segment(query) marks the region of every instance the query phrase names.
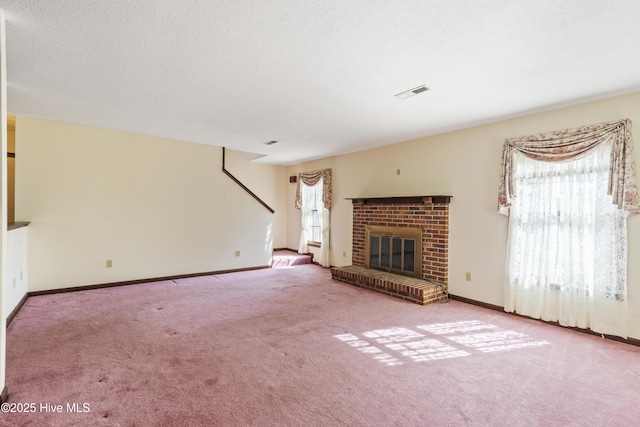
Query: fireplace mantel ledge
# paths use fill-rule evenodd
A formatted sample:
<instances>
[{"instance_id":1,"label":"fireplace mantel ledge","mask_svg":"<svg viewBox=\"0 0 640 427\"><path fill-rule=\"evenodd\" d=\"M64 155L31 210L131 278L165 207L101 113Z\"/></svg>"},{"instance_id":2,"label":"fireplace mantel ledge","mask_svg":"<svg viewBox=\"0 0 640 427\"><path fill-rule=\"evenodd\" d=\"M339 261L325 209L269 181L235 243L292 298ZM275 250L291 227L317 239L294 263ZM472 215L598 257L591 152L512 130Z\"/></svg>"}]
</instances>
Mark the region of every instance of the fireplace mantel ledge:
<instances>
[{"instance_id":1,"label":"fireplace mantel ledge","mask_svg":"<svg viewBox=\"0 0 640 427\"><path fill-rule=\"evenodd\" d=\"M346 198L346 200L350 200L354 203L375 204L413 204L436 203L440 203L449 204L452 196L448 195L431 195L429 196L394 196L372 197L368 197Z\"/></svg>"}]
</instances>

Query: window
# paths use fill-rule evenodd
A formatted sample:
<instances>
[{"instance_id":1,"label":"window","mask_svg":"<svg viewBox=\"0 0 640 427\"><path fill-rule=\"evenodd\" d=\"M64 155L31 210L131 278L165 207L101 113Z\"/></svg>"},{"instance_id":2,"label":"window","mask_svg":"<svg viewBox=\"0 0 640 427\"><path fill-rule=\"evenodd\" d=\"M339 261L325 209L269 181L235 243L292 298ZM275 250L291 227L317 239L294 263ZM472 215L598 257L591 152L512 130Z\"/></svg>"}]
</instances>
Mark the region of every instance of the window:
<instances>
[{"instance_id":1,"label":"window","mask_svg":"<svg viewBox=\"0 0 640 427\"><path fill-rule=\"evenodd\" d=\"M561 325L588 328L596 332L627 337L627 240L626 217L631 212L640 212L640 191L637 181L630 119L614 121L507 139L503 145L502 166L498 195L499 212L510 216L507 248L505 310L549 321L558 321Z\"/></svg>"},{"instance_id":2,"label":"window","mask_svg":"<svg viewBox=\"0 0 640 427\"><path fill-rule=\"evenodd\" d=\"M308 252L309 245L322 247L323 239L323 228L325 211L323 201L323 182L321 178L318 182L313 185L300 184L301 202L301 222L302 228L299 252L304 253Z\"/></svg>"},{"instance_id":3,"label":"window","mask_svg":"<svg viewBox=\"0 0 640 427\"><path fill-rule=\"evenodd\" d=\"M301 232L298 253L309 253L309 244L320 246L319 264L325 267L330 267L330 216L332 189L332 174L331 169L324 169L315 171L299 173L296 192L295 207L301 211Z\"/></svg>"},{"instance_id":4,"label":"window","mask_svg":"<svg viewBox=\"0 0 640 427\"><path fill-rule=\"evenodd\" d=\"M606 324L605 331L612 333L627 323L620 316L622 308L614 303L626 300L626 212L619 210L607 193L611 143L604 143L586 154L571 160L560 162L534 160L520 153L514 154L514 187L518 197L513 199L510 213L507 270L508 298L516 312L569 326L586 328Z\"/></svg>"},{"instance_id":5,"label":"window","mask_svg":"<svg viewBox=\"0 0 640 427\"><path fill-rule=\"evenodd\" d=\"M309 194L309 206L310 214L308 217L306 228L307 243L312 244L320 245L322 229L321 224L321 212L322 196L322 187L320 183L305 189Z\"/></svg>"}]
</instances>

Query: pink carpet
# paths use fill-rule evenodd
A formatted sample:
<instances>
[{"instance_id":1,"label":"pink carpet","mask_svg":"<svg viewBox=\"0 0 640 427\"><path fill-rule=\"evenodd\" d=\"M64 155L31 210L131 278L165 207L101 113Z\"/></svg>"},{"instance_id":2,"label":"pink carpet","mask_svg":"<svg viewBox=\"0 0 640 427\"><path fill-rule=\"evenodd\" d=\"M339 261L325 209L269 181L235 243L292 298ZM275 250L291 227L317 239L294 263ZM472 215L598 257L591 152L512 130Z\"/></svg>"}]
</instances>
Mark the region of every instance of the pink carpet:
<instances>
[{"instance_id":1,"label":"pink carpet","mask_svg":"<svg viewBox=\"0 0 640 427\"><path fill-rule=\"evenodd\" d=\"M30 298L7 330L7 383L10 403L35 404L35 413L0 413L0 425L12 426L631 426L640 418L640 348L454 301L424 307L331 280L329 270L310 264L290 268L253 271ZM62 405L62 413L45 413L46 405ZM75 408L89 411L76 413L66 411Z\"/></svg>"},{"instance_id":2,"label":"pink carpet","mask_svg":"<svg viewBox=\"0 0 640 427\"><path fill-rule=\"evenodd\" d=\"M272 268L285 268L292 267L297 265L308 264L312 262L312 256L308 255L299 254L295 252L288 250L277 250L273 252L272 261Z\"/></svg>"}]
</instances>

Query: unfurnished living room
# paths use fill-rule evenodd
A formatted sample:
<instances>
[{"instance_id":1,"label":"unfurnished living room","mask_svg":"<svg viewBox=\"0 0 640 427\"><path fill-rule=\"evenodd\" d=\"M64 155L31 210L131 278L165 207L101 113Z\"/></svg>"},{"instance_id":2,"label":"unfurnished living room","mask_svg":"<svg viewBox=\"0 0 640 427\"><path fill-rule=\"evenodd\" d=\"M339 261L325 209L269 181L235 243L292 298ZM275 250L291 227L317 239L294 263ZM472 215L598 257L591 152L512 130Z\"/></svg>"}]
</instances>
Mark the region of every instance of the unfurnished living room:
<instances>
[{"instance_id":1,"label":"unfurnished living room","mask_svg":"<svg viewBox=\"0 0 640 427\"><path fill-rule=\"evenodd\" d=\"M628 0L509 1L247 0L170 1L152 0L0 0L0 118L2 131L0 261L0 426L630 426L640 418L640 195L633 124L640 123L640 2Z\"/></svg>"}]
</instances>

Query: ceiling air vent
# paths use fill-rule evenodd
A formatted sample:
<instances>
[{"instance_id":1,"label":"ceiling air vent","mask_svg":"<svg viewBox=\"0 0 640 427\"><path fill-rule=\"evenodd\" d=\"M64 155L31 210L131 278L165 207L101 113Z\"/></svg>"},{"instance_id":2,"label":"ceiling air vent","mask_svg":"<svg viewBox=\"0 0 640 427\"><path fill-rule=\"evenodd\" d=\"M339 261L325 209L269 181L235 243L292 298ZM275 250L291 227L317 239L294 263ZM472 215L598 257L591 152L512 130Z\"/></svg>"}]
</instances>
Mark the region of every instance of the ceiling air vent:
<instances>
[{"instance_id":1,"label":"ceiling air vent","mask_svg":"<svg viewBox=\"0 0 640 427\"><path fill-rule=\"evenodd\" d=\"M425 85L422 85L415 88L399 93L394 96L398 98L399 99L405 99L407 98L429 90Z\"/></svg>"}]
</instances>

